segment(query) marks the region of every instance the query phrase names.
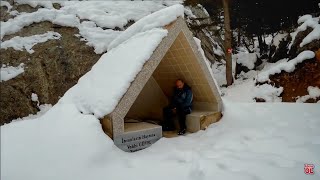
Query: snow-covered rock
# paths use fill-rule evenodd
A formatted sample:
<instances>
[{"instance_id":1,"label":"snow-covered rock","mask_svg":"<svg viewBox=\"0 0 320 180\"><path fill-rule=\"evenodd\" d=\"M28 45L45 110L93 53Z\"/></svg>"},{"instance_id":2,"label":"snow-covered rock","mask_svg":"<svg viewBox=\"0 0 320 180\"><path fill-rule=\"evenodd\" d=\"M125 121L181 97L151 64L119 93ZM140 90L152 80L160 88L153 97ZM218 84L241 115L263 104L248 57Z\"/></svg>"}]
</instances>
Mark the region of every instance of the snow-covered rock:
<instances>
[{"instance_id":1,"label":"snow-covered rock","mask_svg":"<svg viewBox=\"0 0 320 180\"><path fill-rule=\"evenodd\" d=\"M258 57L257 53L241 52L238 53L233 55L232 54L232 58L235 63L235 73L237 76L243 72L245 73L255 69L262 64L262 60L258 58Z\"/></svg>"},{"instance_id":2,"label":"snow-covered rock","mask_svg":"<svg viewBox=\"0 0 320 180\"><path fill-rule=\"evenodd\" d=\"M282 71L288 72L292 72L294 71L297 64L302 62L305 60L311 59L315 57L315 53L311 51L305 51L301 53L297 56L297 57L291 60L289 60L285 62L280 63L270 69L269 69L266 71L261 72L258 76L257 80L259 81L257 82L265 82L269 80L269 76L274 74L279 73Z\"/></svg>"},{"instance_id":3,"label":"snow-covered rock","mask_svg":"<svg viewBox=\"0 0 320 180\"><path fill-rule=\"evenodd\" d=\"M38 95L34 93L32 93L31 98L32 101L36 102L40 101L38 99Z\"/></svg>"},{"instance_id":4,"label":"snow-covered rock","mask_svg":"<svg viewBox=\"0 0 320 180\"><path fill-rule=\"evenodd\" d=\"M300 97L297 98L296 102L302 103L308 101L306 100L312 99L317 100L315 99L320 98L320 89L319 87L315 87L309 86L307 90L308 91L308 95L307 95Z\"/></svg>"},{"instance_id":5,"label":"snow-covered rock","mask_svg":"<svg viewBox=\"0 0 320 180\"><path fill-rule=\"evenodd\" d=\"M9 40L5 41L1 43L1 48L6 49L11 47L15 49L15 50L19 50L21 51L25 49L25 50L31 54L35 52L34 51L32 48L34 45L45 42L51 39L60 39L61 37L61 35L59 33L50 31L48 32L43 34L30 36L28 37L22 37L18 36L14 37Z\"/></svg>"},{"instance_id":6,"label":"snow-covered rock","mask_svg":"<svg viewBox=\"0 0 320 180\"><path fill-rule=\"evenodd\" d=\"M202 5L199 4L194 6L190 5L185 7L186 20L187 24L192 32L194 36L201 40L201 46L204 51L206 58L212 63L213 63L217 60L219 60L224 59L224 55L223 42L222 38L218 35L219 33L218 27L209 25L214 23L213 22L209 14L206 10Z\"/></svg>"},{"instance_id":7,"label":"snow-covered rock","mask_svg":"<svg viewBox=\"0 0 320 180\"><path fill-rule=\"evenodd\" d=\"M6 7L8 12L10 12L10 11L12 8L12 6L9 2L1 0L0 2L0 6L5 6Z\"/></svg>"},{"instance_id":8,"label":"snow-covered rock","mask_svg":"<svg viewBox=\"0 0 320 180\"><path fill-rule=\"evenodd\" d=\"M240 53L233 55L233 57L232 58L236 60L236 62L246 67L250 70L254 69L256 61L257 61L257 55L256 53L252 53L240 52Z\"/></svg>"},{"instance_id":9,"label":"snow-covered rock","mask_svg":"<svg viewBox=\"0 0 320 180\"><path fill-rule=\"evenodd\" d=\"M1 77L0 82L3 81L7 81L13 78L14 78L20 74L24 72L24 65L22 62L19 66L15 67L11 66L7 66L3 64L0 70L1 76L0 75L0 79Z\"/></svg>"},{"instance_id":10,"label":"snow-covered rock","mask_svg":"<svg viewBox=\"0 0 320 180\"><path fill-rule=\"evenodd\" d=\"M319 22L320 18L319 17L315 18L314 18L310 15L305 15L301 17L300 17L298 21L298 23L302 23L298 28L297 32L301 31L305 31L308 27L310 27L314 29L304 38L300 44L300 48L301 47L313 41L314 40L319 40L320 38L320 26Z\"/></svg>"},{"instance_id":11,"label":"snow-covered rock","mask_svg":"<svg viewBox=\"0 0 320 180\"><path fill-rule=\"evenodd\" d=\"M298 19L298 24L301 24L300 25L295 31L290 34L292 39L290 44L289 45L289 58L291 58L295 56L301 52L306 50L310 50L315 51L320 48L320 42L319 44L320 34L320 27L319 20L320 22L320 17L313 17L310 15L304 15Z\"/></svg>"},{"instance_id":12,"label":"snow-covered rock","mask_svg":"<svg viewBox=\"0 0 320 180\"><path fill-rule=\"evenodd\" d=\"M262 99L266 102L281 102L282 100L280 96L283 91L283 87L279 87L279 88L273 86L269 84L262 84L264 85L259 85L254 88L253 94L255 97L256 98Z\"/></svg>"}]
</instances>

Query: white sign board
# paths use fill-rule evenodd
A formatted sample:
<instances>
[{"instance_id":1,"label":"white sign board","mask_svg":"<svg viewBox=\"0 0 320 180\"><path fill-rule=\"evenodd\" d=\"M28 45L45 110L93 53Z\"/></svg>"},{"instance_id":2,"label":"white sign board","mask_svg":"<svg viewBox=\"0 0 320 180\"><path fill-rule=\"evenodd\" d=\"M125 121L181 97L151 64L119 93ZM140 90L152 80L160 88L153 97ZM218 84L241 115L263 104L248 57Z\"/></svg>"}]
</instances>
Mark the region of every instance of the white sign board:
<instances>
[{"instance_id":1,"label":"white sign board","mask_svg":"<svg viewBox=\"0 0 320 180\"><path fill-rule=\"evenodd\" d=\"M115 145L124 151L129 152L133 152L146 148L150 146L162 137L162 126L158 126L150 129L136 131L124 133L124 134L116 136L114 140Z\"/></svg>"}]
</instances>

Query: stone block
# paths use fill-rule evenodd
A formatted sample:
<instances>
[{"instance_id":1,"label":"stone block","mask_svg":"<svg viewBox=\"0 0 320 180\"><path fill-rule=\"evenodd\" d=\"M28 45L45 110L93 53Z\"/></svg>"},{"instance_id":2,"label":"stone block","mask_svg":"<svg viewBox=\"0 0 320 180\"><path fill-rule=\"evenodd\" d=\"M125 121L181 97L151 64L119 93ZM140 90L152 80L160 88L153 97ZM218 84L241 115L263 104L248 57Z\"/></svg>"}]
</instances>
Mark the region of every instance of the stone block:
<instances>
[{"instance_id":1,"label":"stone block","mask_svg":"<svg viewBox=\"0 0 320 180\"><path fill-rule=\"evenodd\" d=\"M206 129L209 125L213 123L218 121L220 119L221 115L218 115L221 113L217 113L212 111L203 111L195 110L197 111L193 111L191 114L187 115L186 120L187 131L190 132L197 132L197 131Z\"/></svg>"},{"instance_id":2,"label":"stone block","mask_svg":"<svg viewBox=\"0 0 320 180\"><path fill-rule=\"evenodd\" d=\"M128 127L125 123L125 132L122 134L118 135L114 137L114 144L122 150L128 152L133 152L146 148L150 146L162 137L162 127L158 125L151 124L151 123L142 122L140 123L131 123L129 124L133 124Z\"/></svg>"}]
</instances>

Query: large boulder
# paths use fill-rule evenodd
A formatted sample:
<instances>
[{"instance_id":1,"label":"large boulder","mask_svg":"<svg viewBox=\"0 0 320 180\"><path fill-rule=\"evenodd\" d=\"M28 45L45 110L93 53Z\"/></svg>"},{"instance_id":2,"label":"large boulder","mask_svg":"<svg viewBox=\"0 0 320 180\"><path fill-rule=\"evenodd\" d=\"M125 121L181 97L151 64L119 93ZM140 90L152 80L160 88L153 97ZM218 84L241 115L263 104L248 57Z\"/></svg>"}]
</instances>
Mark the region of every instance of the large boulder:
<instances>
[{"instance_id":1,"label":"large boulder","mask_svg":"<svg viewBox=\"0 0 320 180\"><path fill-rule=\"evenodd\" d=\"M17 33L3 37L4 41L16 36L21 36L21 37L44 33L48 31L52 31L60 33L62 38L55 40L50 40L44 43L38 44L33 47L34 53L30 54L26 51L17 51L12 48L4 49L0 49L0 57L2 64L7 64L11 66L17 66L21 63L24 63L24 67L25 72L13 79L1 82L0 121L1 124L7 123L14 119L36 113L39 109L38 104L30 99L32 93L38 94L40 104L55 104L64 93L77 82L80 77L90 70L100 57L100 55L95 54L93 48L86 45L84 41L80 41L80 39L74 35L78 33L78 29L74 28L56 26L48 22L41 22L24 28Z\"/></svg>"},{"instance_id":2,"label":"large boulder","mask_svg":"<svg viewBox=\"0 0 320 180\"><path fill-rule=\"evenodd\" d=\"M236 62L235 69L235 78L237 78L242 72L246 73L252 70L257 70L259 66L263 63L262 59L255 53L253 53L239 52L238 54L234 55L233 54L233 58Z\"/></svg>"}]
</instances>

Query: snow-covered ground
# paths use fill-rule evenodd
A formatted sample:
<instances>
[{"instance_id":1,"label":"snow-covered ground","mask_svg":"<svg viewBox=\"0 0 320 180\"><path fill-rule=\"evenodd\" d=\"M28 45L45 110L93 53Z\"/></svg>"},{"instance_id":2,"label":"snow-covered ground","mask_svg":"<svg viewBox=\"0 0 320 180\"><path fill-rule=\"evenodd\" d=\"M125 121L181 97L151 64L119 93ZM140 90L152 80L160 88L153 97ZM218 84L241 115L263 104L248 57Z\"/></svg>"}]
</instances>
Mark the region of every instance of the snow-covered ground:
<instances>
[{"instance_id":1,"label":"snow-covered ground","mask_svg":"<svg viewBox=\"0 0 320 180\"><path fill-rule=\"evenodd\" d=\"M178 179L191 180L211 179L264 180L277 179L281 180L286 179L294 180L309 179L317 180L320 176L319 168L320 164L320 120L320 104L254 103L237 103L224 100L225 106L224 116L221 121L210 126L207 130L175 138L163 138L149 148L135 153L125 153L114 146L112 140L103 133L99 121L92 115L83 116L71 105L55 106L41 118L24 121L18 121L1 127L1 179L12 180L30 179L35 180L64 180L75 179L79 180L96 179L109 179L116 180L133 179L174 180ZM315 175L304 175L304 167L306 163L315 165Z\"/></svg>"},{"instance_id":2,"label":"snow-covered ground","mask_svg":"<svg viewBox=\"0 0 320 180\"><path fill-rule=\"evenodd\" d=\"M210 126L207 130L175 138L163 138L149 148L135 153L125 153L117 148L109 137L104 134L97 118L93 114L82 115L72 103L67 103L52 107L48 112L20 121L16 121L1 127L1 163L6 165L1 167L1 179L18 180L23 179L44 180L57 179L64 180L75 179L80 180L93 179L97 180L102 179L122 180L127 179L167 179L171 180L182 179L198 180L205 179L228 179L249 180L290 179L294 180L309 179L319 179L320 175L318 170L320 157L320 120L320 104L261 103L251 103L253 94L256 71L243 74L243 78L237 80L233 86L226 88L222 88L224 105L223 117L221 121ZM304 164L315 164L315 175L304 175ZM319 90L310 88L310 95L314 95ZM266 65L267 70L274 65Z\"/></svg>"}]
</instances>

